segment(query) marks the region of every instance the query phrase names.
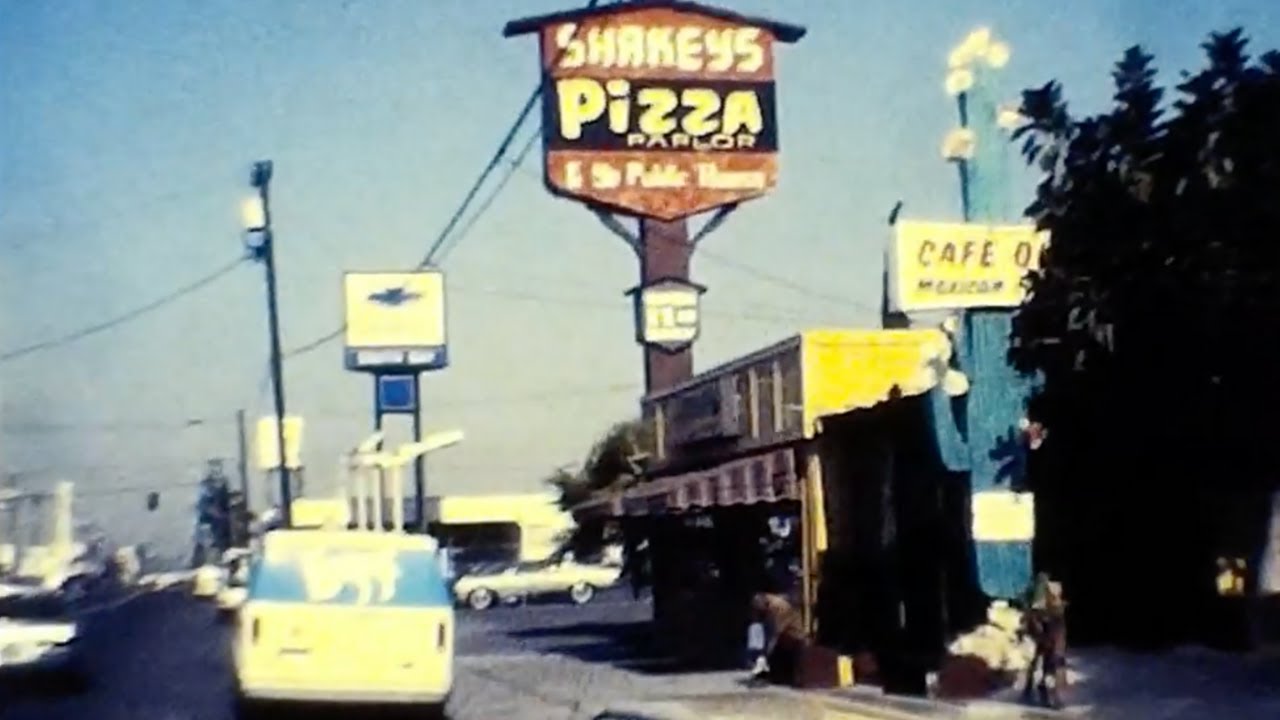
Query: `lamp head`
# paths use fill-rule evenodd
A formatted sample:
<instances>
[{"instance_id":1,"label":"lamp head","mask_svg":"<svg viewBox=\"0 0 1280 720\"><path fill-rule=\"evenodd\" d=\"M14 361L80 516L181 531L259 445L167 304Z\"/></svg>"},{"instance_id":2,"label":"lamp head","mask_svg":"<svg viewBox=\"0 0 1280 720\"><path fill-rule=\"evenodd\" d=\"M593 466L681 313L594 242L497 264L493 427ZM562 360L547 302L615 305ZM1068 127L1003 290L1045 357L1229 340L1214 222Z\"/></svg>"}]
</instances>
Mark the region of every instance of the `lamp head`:
<instances>
[{"instance_id":1,"label":"lamp head","mask_svg":"<svg viewBox=\"0 0 1280 720\"><path fill-rule=\"evenodd\" d=\"M273 163L269 160L254 162L251 172L251 186L255 188L261 188L267 185L271 180L273 173Z\"/></svg>"}]
</instances>

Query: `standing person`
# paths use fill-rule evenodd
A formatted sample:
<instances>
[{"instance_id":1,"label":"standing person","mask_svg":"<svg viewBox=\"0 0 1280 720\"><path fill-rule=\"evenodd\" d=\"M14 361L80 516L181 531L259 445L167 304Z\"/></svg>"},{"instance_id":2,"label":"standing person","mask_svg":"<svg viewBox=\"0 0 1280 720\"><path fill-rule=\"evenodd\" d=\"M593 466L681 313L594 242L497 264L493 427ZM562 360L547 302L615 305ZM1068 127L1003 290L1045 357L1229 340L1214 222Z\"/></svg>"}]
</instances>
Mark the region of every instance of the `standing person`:
<instances>
[{"instance_id":1,"label":"standing person","mask_svg":"<svg viewBox=\"0 0 1280 720\"><path fill-rule=\"evenodd\" d=\"M1047 573L1038 573L1030 593L1028 605L1024 620L1027 632L1035 644L1035 654L1028 667L1023 694L1024 702L1031 703L1038 688L1040 704L1059 709L1064 705L1062 695L1067 684L1066 669L1066 650L1065 601L1060 583L1051 581ZM1037 666L1040 670L1040 679L1037 689L1035 681ZM1052 676L1052 688L1047 685Z\"/></svg>"},{"instance_id":2,"label":"standing person","mask_svg":"<svg viewBox=\"0 0 1280 720\"><path fill-rule=\"evenodd\" d=\"M784 684L794 684L801 654L808 644L808 639L804 629L801 615L783 595L772 593L757 593L752 599L752 620L762 624L766 638L763 653L767 667L768 679L775 683Z\"/></svg>"}]
</instances>

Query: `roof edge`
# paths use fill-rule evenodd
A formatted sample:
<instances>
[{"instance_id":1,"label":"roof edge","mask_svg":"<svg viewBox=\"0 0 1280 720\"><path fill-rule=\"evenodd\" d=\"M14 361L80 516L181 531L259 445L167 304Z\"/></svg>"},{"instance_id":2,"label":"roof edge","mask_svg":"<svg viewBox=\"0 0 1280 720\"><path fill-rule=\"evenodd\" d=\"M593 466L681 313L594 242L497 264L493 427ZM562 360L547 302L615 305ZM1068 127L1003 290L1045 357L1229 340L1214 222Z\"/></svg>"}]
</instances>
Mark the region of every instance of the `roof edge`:
<instances>
[{"instance_id":1,"label":"roof edge","mask_svg":"<svg viewBox=\"0 0 1280 720\"><path fill-rule=\"evenodd\" d=\"M504 26L503 36L508 38L535 32L548 24L580 20L627 11L654 9L667 9L703 15L716 19L769 30L779 42L795 43L807 34L807 27L761 17L746 15L725 9L684 0L633 0L624 5L594 6L522 18L510 21Z\"/></svg>"}]
</instances>

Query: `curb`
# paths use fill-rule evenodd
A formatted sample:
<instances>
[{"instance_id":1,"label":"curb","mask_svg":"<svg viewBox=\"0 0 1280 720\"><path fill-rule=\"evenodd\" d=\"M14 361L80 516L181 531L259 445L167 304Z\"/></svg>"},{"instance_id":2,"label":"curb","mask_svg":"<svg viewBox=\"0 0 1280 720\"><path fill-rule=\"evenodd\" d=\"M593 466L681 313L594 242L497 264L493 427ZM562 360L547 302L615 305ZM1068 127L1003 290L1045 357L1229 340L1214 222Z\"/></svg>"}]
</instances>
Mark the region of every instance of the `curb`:
<instances>
[{"instance_id":1,"label":"curb","mask_svg":"<svg viewBox=\"0 0 1280 720\"><path fill-rule=\"evenodd\" d=\"M993 700L956 701L876 694L866 691L844 690L819 691L827 696L856 705L862 710L882 713L887 718L917 719L922 718L987 718L1003 720L1062 720L1086 717L1070 710L1055 710Z\"/></svg>"}]
</instances>

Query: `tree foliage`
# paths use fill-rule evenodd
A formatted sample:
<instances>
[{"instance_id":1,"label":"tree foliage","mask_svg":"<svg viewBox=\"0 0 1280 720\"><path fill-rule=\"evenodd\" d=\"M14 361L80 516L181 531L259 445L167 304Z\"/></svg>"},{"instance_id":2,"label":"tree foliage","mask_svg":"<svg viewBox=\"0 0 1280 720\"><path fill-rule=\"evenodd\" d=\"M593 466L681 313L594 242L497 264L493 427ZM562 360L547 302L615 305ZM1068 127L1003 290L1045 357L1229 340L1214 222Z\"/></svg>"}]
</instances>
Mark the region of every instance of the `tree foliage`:
<instances>
[{"instance_id":1,"label":"tree foliage","mask_svg":"<svg viewBox=\"0 0 1280 720\"><path fill-rule=\"evenodd\" d=\"M608 429L592 447L582 465L576 472L563 467L555 470L545 481L559 492L559 506L567 511L601 492L615 492L623 490L640 481L652 452L654 438L651 424L637 418L617 423ZM580 556L592 555L610 539L606 537L607 528L603 522L590 522L578 525L564 546Z\"/></svg>"},{"instance_id":2,"label":"tree foliage","mask_svg":"<svg viewBox=\"0 0 1280 720\"><path fill-rule=\"evenodd\" d=\"M560 492L560 506L566 510L585 501L600 491L623 490L639 481L650 457L653 438L649 423L639 420L630 420L614 424L593 446L577 473L564 468L556 469L545 481Z\"/></svg>"},{"instance_id":3,"label":"tree foliage","mask_svg":"<svg viewBox=\"0 0 1280 720\"><path fill-rule=\"evenodd\" d=\"M1022 370L1040 372L1045 380L1040 406L1049 418L1101 390L1149 401L1177 396L1177 412L1156 418L1127 418L1125 422L1163 430L1213 430L1247 434L1252 423L1273 416L1276 384L1269 379L1280 353L1276 320L1280 302L1280 54L1270 53L1252 62L1241 30L1213 35L1204 45L1208 63L1200 72L1184 74L1171 107L1164 107L1152 57L1137 47L1129 49L1114 70L1115 102L1108 112L1081 119L1072 118L1057 82L1025 93L1022 108L1029 122L1019 131L1026 157L1045 173L1029 212L1052 235L1041 273L1029 277L1029 299L1016 315L1013 360Z\"/></svg>"},{"instance_id":4,"label":"tree foliage","mask_svg":"<svg viewBox=\"0 0 1280 720\"><path fill-rule=\"evenodd\" d=\"M1015 315L1011 361L1020 369L1043 378L1031 411L1053 431L1033 479L1063 501L1086 498L1096 521L1114 510L1113 524L1139 554L1160 552L1148 544L1181 522L1183 537L1202 529L1205 543L1248 544L1203 516L1214 512L1204 502L1234 492L1258 491L1280 477L1280 460L1272 450L1280 399L1280 384L1272 377L1280 362L1280 53L1251 57L1241 30L1212 34L1204 44L1205 67L1185 73L1171 93L1159 86L1153 57L1137 46L1126 51L1113 70L1114 95L1109 110L1088 116L1073 115L1057 81L1023 93L1022 112L1028 121L1017 133L1025 158L1043 174L1028 213L1051 237L1040 272L1028 277L1028 299ZM1179 537L1170 542L1201 560L1216 550Z\"/></svg>"}]
</instances>

